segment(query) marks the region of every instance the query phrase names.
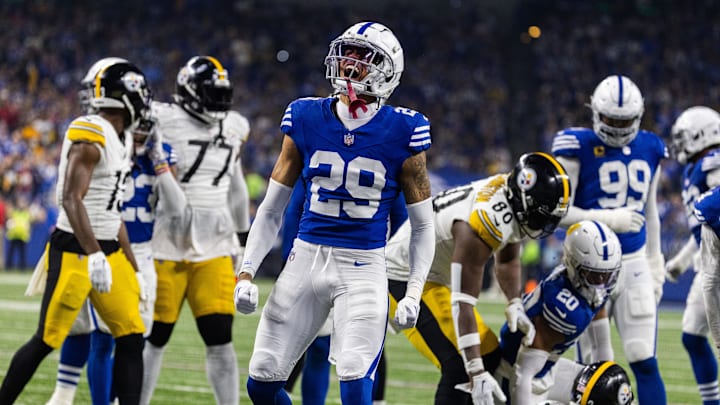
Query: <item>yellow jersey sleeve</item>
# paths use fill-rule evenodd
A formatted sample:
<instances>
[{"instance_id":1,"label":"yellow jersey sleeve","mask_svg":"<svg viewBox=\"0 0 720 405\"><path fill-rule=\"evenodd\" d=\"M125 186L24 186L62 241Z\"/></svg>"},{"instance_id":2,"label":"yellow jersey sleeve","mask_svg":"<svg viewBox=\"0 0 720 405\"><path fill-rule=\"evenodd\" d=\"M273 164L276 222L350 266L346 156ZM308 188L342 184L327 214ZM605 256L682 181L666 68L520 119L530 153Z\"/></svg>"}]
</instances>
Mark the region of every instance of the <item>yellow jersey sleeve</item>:
<instances>
[{"instance_id":1,"label":"yellow jersey sleeve","mask_svg":"<svg viewBox=\"0 0 720 405\"><path fill-rule=\"evenodd\" d=\"M81 117L74 120L69 126L66 135L67 139L73 142L83 142L96 143L104 147L106 140L102 125L95 123L85 117Z\"/></svg>"}]
</instances>

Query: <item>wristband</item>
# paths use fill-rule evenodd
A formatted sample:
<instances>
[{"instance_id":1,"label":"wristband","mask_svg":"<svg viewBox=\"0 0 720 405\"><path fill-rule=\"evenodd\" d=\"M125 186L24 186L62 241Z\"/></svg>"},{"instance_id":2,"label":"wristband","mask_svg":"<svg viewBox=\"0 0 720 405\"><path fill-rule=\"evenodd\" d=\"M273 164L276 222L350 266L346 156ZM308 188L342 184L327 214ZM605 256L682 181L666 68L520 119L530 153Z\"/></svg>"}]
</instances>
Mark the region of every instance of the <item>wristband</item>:
<instances>
[{"instance_id":1,"label":"wristband","mask_svg":"<svg viewBox=\"0 0 720 405\"><path fill-rule=\"evenodd\" d=\"M166 161L162 161L154 166L154 170L157 177L158 176L169 171L169 166L167 162Z\"/></svg>"}]
</instances>

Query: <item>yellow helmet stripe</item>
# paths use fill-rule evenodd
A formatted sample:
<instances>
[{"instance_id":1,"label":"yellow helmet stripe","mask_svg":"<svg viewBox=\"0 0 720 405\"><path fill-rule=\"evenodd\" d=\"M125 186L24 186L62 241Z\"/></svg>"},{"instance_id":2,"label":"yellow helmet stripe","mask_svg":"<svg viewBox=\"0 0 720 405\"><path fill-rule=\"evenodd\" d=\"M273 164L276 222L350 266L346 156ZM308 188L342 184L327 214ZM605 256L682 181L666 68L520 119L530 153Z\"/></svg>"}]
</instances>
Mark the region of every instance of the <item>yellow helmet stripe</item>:
<instances>
[{"instance_id":1,"label":"yellow helmet stripe","mask_svg":"<svg viewBox=\"0 0 720 405\"><path fill-rule=\"evenodd\" d=\"M607 361L601 365L595 372L590 379L586 385L586 387L580 402L580 405L587 405L588 403L589 397L592 390L597 381L602 375L606 369L616 364L614 361Z\"/></svg>"},{"instance_id":2,"label":"yellow helmet stripe","mask_svg":"<svg viewBox=\"0 0 720 405\"><path fill-rule=\"evenodd\" d=\"M111 65L106 65L108 66L104 66L100 71L99 70L95 77L95 88L94 90L95 98L99 98L102 96L101 91L101 80L102 76L104 73Z\"/></svg>"},{"instance_id":3,"label":"yellow helmet stripe","mask_svg":"<svg viewBox=\"0 0 720 405\"><path fill-rule=\"evenodd\" d=\"M538 154L546 158L553 164L560 174L562 179L563 189L563 202L560 204L565 208L569 203L570 187L569 182L569 178L566 172L563 167L555 158L548 154L543 152L535 152Z\"/></svg>"},{"instance_id":4,"label":"yellow helmet stripe","mask_svg":"<svg viewBox=\"0 0 720 405\"><path fill-rule=\"evenodd\" d=\"M212 62L218 72L219 77L218 78L218 79L223 80L227 79L226 74L227 73L219 61L215 58L211 56L206 56L206 58Z\"/></svg>"}]
</instances>

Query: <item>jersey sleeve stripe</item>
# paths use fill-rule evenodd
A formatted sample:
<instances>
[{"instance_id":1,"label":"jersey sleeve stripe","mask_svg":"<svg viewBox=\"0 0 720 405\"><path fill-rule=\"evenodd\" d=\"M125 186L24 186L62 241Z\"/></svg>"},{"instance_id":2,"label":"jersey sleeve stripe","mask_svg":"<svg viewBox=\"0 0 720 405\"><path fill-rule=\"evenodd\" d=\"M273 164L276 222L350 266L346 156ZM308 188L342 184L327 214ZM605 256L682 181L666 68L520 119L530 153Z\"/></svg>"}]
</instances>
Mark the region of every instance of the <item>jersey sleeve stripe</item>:
<instances>
[{"instance_id":1,"label":"jersey sleeve stripe","mask_svg":"<svg viewBox=\"0 0 720 405\"><path fill-rule=\"evenodd\" d=\"M292 108L288 107L285 111L281 121L281 126L293 127L292 126Z\"/></svg>"},{"instance_id":2,"label":"jersey sleeve stripe","mask_svg":"<svg viewBox=\"0 0 720 405\"><path fill-rule=\"evenodd\" d=\"M469 219L469 223L471 227L486 244L494 251L500 247L501 241L496 238L492 233L488 231L481 219L477 211L473 211Z\"/></svg>"},{"instance_id":3,"label":"jersey sleeve stripe","mask_svg":"<svg viewBox=\"0 0 720 405\"><path fill-rule=\"evenodd\" d=\"M415 134L422 133L429 133L430 127L429 125L425 125L417 127L416 127L414 131Z\"/></svg>"},{"instance_id":4,"label":"jersey sleeve stripe","mask_svg":"<svg viewBox=\"0 0 720 405\"><path fill-rule=\"evenodd\" d=\"M94 128L87 128L80 125L76 125L76 123L72 123L68 129L67 133L67 137L70 141L75 142L81 142L83 141L93 143L97 143L105 147L105 138L103 133L101 129L97 130Z\"/></svg>"},{"instance_id":5,"label":"jersey sleeve stripe","mask_svg":"<svg viewBox=\"0 0 720 405\"><path fill-rule=\"evenodd\" d=\"M556 138L553 142L552 151L555 152L565 149L580 149L580 142L575 141L575 142L560 140Z\"/></svg>"},{"instance_id":6,"label":"jersey sleeve stripe","mask_svg":"<svg viewBox=\"0 0 720 405\"><path fill-rule=\"evenodd\" d=\"M481 214L481 219L485 225L494 235L497 239L502 240L502 232L493 224L486 211L482 211Z\"/></svg>"},{"instance_id":7,"label":"jersey sleeve stripe","mask_svg":"<svg viewBox=\"0 0 720 405\"><path fill-rule=\"evenodd\" d=\"M720 155L712 155L714 156L709 156L705 158L702 160L701 169L703 172L707 172L720 168Z\"/></svg>"},{"instance_id":8,"label":"jersey sleeve stripe","mask_svg":"<svg viewBox=\"0 0 720 405\"><path fill-rule=\"evenodd\" d=\"M547 320L550 327L560 333L567 335L571 335L575 333L577 329L575 325L569 322L564 321L555 311L547 306L547 304L543 304L543 317Z\"/></svg>"},{"instance_id":9,"label":"jersey sleeve stripe","mask_svg":"<svg viewBox=\"0 0 720 405\"><path fill-rule=\"evenodd\" d=\"M416 142L410 142L408 145L413 148L421 147L421 146L430 144L431 142L430 138L425 140Z\"/></svg>"}]
</instances>

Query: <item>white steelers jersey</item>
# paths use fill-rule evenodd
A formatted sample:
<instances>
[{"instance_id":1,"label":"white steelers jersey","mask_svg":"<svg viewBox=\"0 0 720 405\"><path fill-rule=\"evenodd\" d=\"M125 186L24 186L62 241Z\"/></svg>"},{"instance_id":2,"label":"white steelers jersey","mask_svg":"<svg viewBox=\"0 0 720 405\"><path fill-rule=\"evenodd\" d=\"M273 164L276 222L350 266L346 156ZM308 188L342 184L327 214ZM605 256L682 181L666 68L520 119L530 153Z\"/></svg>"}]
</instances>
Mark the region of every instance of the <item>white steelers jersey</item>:
<instances>
[{"instance_id":1,"label":"white steelers jersey","mask_svg":"<svg viewBox=\"0 0 720 405\"><path fill-rule=\"evenodd\" d=\"M156 259L200 261L230 254L233 249L234 227L228 204L230 185L230 177L236 174L235 163L239 155L241 146L247 139L249 132L249 121L237 112L231 111L225 119L215 124L206 124L190 115L177 104L153 102L152 115L158 119L164 142L171 145L177 157L177 180L186 197L188 205L181 217L169 218L163 214L162 199L159 203L153 237L153 248Z\"/></svg>"},{"instance_id":2,"label":"white steelers jersey","mask_svg":"<svg viewBox=\"0 0 720 405\"><path fill-rule=\"evenodd\" d=\"M64 136L60 161L56 194L59 211L57 223L57 228L67 232L73 233L67 214L63 208L63 200L62 196L68 162L67 158L71 145L76 142L89 142L96 146L100 152L100 159L93 171L87 192L83 199L92 230L96 239L101 240L116 240L122 219L120 210L125 188L125 179L130 171L133 142L131 136L126 135L121 139L110 122L98 115L87 115L75 119L69 126Z\"/></svg>"},{"instance_id":3,"label":"white steelers jersey","mask_svg":"<svg viewBox=\"0 0 720 405\"><path fill-rule=\"evenodd\" d=\"M452 234L452 226L455 221L466 221L482 240L495 252L499 250L509 243L522 242L523 234L515 218L505 193L505 185L507 174L500 174L465 185L446 190L433 197L436 247L434 259L427 280L450 286L450 268L454 247L454 240ZM389 280L406 281L409 273L409 254L410 232L409 220L405 222L388 243L386 252Z\"/></svg>"}]
</instances>

